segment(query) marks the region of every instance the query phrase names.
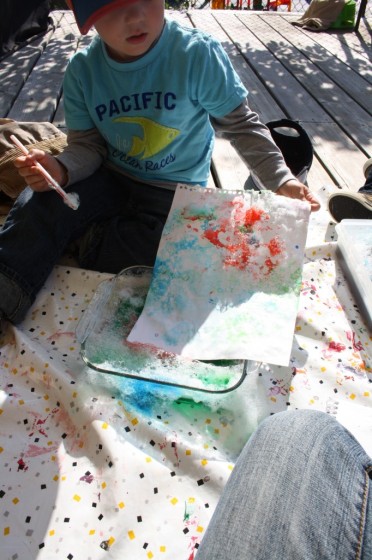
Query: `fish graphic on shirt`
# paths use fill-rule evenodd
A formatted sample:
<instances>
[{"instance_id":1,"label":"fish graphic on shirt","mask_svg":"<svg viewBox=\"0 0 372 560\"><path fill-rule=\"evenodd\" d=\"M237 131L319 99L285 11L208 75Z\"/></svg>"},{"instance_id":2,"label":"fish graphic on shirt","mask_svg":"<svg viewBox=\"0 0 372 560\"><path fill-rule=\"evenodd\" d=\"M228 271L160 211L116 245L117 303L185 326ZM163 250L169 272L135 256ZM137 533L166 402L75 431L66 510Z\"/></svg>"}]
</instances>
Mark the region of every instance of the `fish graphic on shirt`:
<instances>
[{"instance_id":1,"label":"fish graphic on shirt","mask_svg":"<svg viewBox=\"0 0 372 560\"><path fill-rule=\"evenodd\" d=\"M166 147L173 142L176 137L180 134L180 130L173 128L164 126L150 119L143 117L118 117L112 121L122 123L135 124L141 127L143 131L143 137L133 136L132 146L127 154L129 156L138 157L138 159L146 159L154 156L160 152Z\"/></svg>"}]
</instances>

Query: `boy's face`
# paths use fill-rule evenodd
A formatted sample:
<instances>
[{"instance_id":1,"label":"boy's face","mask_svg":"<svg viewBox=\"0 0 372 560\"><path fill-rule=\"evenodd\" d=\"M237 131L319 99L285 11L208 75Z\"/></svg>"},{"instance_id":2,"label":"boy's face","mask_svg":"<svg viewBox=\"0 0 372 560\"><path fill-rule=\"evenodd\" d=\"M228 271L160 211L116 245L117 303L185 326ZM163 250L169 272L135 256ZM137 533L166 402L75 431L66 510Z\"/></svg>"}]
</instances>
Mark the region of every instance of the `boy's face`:
<instances>
[{"instance_id":1,"label":"boy's face","mask_svg":"<svg viewBox=\"0 0 372 560\"><path fill-rule=\"evenodd\" d=\"M147 52L159 37L162 31L164 23L164 0L132 0L130 3L110 12L102 17L95 23L95 27L98 33L106 45L109 55L115 60L121 62L128 62L141 56Z\"/></svg>"}]
</instances>

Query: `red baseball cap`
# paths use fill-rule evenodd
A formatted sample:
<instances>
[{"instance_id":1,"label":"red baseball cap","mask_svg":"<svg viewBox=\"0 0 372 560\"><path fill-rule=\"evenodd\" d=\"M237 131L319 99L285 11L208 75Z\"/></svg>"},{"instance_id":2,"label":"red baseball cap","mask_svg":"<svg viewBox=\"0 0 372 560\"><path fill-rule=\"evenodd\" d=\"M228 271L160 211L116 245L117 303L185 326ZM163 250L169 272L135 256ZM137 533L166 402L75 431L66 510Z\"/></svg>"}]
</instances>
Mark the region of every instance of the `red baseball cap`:
<instances>
[{"instance_id":1,"label":"red baseball cap","mask_svg":"<svg viewBox=\"0 0 372 560\"><path fill-rule=\"evenodd\" d=\"M95 22L108 13L123 6L138 0L66 0L69 7L73 10L75 18L81 34L85 35L95 23Z\"/></svg>"}]
</instances>

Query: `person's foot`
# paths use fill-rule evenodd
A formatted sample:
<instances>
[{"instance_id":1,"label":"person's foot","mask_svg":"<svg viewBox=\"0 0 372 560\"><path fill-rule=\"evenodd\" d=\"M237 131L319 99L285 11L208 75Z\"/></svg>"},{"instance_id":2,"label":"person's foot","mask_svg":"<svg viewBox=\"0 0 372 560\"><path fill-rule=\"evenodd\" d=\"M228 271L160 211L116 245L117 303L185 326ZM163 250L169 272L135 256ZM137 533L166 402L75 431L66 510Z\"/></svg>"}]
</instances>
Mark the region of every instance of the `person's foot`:
<instances>
[{"instance_id":1,"label":"person's foot","mask_svg":"<svg viewBox=\"0 0 372 560\"><path fill-rule=\"evenodd\" d=\"M364 163L363 168L363 172L366 179L370 179L370 175L372 174L372 158L370 158Z\"/></svg>"},{"instance_id":2,"label":"person's foot","mask_svg":"<svg viewBox=\"0 0 372 560\"><path fill-rule=\"evenodd\" d=\"M372 192L361 192L342 191L331 194L328 200L328 209L333 219L337 222L339 222L344 219L372 219ZM363 171L367 179L372 172L372 157L364 163Z\"/></svg>"},{"instance_id":3,"label":"person's foot","mask_svg":"<svg viewBox=\"0 0 372 560\"><path fill-rule=\"evenodd\" d=\"M332 217L337 223L345 219L372 219L372 194L360 193L356 193L344 191L345 192L337 192L330 195L328 202L328 209Z\"/></svg>"}]
</instances>

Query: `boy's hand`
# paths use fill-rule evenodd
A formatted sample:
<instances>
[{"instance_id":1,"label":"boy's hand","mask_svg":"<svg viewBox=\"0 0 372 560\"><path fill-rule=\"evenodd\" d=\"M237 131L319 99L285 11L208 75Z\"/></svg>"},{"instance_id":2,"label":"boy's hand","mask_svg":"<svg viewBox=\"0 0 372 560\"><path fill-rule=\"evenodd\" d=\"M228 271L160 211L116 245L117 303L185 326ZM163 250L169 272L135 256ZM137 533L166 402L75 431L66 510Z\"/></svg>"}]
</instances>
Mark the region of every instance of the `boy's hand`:
<instances>
[{"instance_id":1,"label":"boy's hand","mask_svg":"<svg viewBox=\"0 0 372 560\"><path fill-rule=\"evenodd\" d=\"M276 194L305 201L306 201L310 204L312 212L320 210L320 203L308 187L307 187L298 180L293 179L286 182L277 189Z\"/></svg>"},{"instance_id":2,"label":"boy's hand","mask_svg":"<svg viewBox=\"0 0 372 560\"><path fill-rule=\"evenodd\" d=\"M14 162L19 174L23 177L29 187L30 186L34 191L41 192L51 190L47 182L35 164L37 160L62 187L67 183L67 172L63 165L59 163L55 157L41 150L35 149L30 150L30 155L18 157Z\"/></svg>"}]
</instances>

